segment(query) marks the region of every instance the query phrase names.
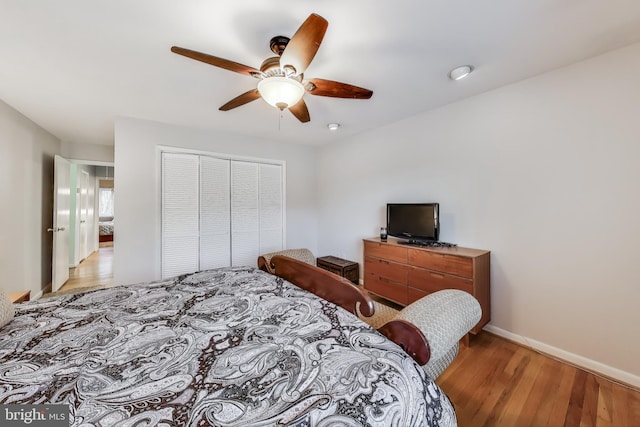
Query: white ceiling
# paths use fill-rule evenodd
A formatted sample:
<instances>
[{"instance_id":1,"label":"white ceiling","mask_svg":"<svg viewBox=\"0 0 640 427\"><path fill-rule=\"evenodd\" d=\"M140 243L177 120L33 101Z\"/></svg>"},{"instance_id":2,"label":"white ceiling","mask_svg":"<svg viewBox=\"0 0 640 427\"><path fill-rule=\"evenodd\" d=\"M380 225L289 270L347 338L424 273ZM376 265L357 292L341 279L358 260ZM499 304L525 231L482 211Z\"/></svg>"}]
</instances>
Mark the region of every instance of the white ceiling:
<instances>
[{"instance_id":1,"label":"white ceiling","mask_svg":"<svg viewBox=\"0 0 640 427\"><path fill-rule=\"evenodd\" d=\"M620 47L640 41L640 0L441 0L437 1L305 0L238 0L225 2L209 0L0 0L0 98L65 142L113 144L113 123L116 116L127 116L208 129L215 129L297 143L322 144L367 130ZM257 84L255 79L173 54L169 47L175 45L207 53L257 68L271 54L268 41L275 35L291 36L310 13L318 13L330 22L324 41L304 76L340 81L371 89L374 93L370 100L348 100L305 95L312 122L301 124L286 110L283 115L260 99L225 113L217 108ZM476 69L467 79L457 82L448 81L447 73L453 66L472 63ZM331 122L340 122L340 131L330 132L325 126Z\"/></svg>"}]
</instances>

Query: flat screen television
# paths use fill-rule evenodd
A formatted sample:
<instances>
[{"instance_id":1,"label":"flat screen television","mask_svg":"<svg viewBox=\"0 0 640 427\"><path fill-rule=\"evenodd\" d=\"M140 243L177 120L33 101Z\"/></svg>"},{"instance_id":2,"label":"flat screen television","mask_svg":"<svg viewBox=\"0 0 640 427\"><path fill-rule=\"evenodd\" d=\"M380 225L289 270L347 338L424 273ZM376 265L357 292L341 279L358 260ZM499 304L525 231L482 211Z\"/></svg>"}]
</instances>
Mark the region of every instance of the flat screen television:
<instances>
[{"instance_id":1,"label":"flat screen television","mask_svg":"<svg viewBox=\"0 0 640 427\"><path fill-rule=\"evenodd\" d=\"M439 203L387 203L387 234L399 238L404 238L410 241L438 241L439 237Z\"/></svg>"}]
</instances>

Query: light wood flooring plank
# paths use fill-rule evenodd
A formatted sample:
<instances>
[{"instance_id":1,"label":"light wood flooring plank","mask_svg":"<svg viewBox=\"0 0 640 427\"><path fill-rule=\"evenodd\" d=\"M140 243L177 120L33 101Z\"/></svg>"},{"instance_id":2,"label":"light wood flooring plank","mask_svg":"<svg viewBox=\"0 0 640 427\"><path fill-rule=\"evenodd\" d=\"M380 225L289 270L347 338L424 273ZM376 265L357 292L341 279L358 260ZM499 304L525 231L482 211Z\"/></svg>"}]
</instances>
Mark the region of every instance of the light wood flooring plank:
<instances>
[{"instance_id":1,"label":"light wood flooring plank","mask_svg":"<svg viewBox=\"0 0 640 427\"><path fill-rule=\"evenodd\" d=\"M100 287L108 287L113 286L113 245L101 245L98 250L82 261L77 267L69 269L69 280L60 288L59 292L67 292L75 289L99 286Z\"/></svg>"},{"instance_id":2,"label":"light wood flooring plank","mask_svg":"<svg viewBox=\"0 0 640 427\"><path fill-rule=\"evenodd\" d=\"M460 354L452 364L436 381L448 395L455 406L460 427L493 426L505 427L514 426L550 427L561 426L634 427L640 426L640 392L598 376L483 331L478 336L472 337L470 347L462 347Z\"/></svg>"}]
</instances>

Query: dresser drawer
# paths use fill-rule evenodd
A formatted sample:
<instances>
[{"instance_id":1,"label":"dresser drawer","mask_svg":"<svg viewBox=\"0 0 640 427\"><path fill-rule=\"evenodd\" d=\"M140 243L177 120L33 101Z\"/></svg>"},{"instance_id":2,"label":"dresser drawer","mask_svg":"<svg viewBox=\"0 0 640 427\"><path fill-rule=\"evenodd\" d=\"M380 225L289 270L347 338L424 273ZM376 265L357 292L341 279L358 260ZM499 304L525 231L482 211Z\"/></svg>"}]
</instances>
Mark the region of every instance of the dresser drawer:
<instances>
[{"instance_id":1,"label":"dresser drawer","mask_svg":"<svg viewBox=\"0 0 640 427\"><path fill-rule=\"evenodd\" d=\"M383 277L366 272L364 284L365 289L375 294L402 305L408 305L407 288L406 284L398 283Z\"/></svg>"},{"instance_id":2,"label":"dresser drawer","mask_svg":"<svg viewBox=\"0 0 640 427\"><path fill-rule=\"evenodd\" d=\"M464 277L473 278L473 259L459 256L437 253L424 250L408 249L408 263L411 265L448 273Z\"/></svg>"},{"instance_id":3,"label":"dresser drawer","mask_svg":"<svg viewBox=\"0 0 640 427\"><path fill-rule=\"evenodd\" d=\"M365 259L365 271L369 273L375 274L393 281L406 284L409 266L388 261L387 260L366 256Z\"/></svg>"},{"instance_id":4,"label":"dresser drawer","mask_svg":"<svg viewBox=\"0 0 640 427\"><path fill-rule=\"evenodd\" d=\"M416 301L425 296L429 295L429 292L427 292L423 290L410 287L408 287L408 304L410 304Z\"/></svg>"},{"instance_id":5,"label":"dresser drawer","mask_svg":"<svg viewBox=\"0 0 640 427\"><path fill-rule=\"evenodd\" d=\"M364 244L365 248L364 249L366 255L374 257L381 258L392 261L403 263L407 263L407 248L398 246L394 246L386 244L377 243L375 242L365 241Z\"/></svg>"},{"instance_id":6,"label":"dresser drawer","mask_svg":"<svg viewBox=\"0 0 640 427\"><path fill-rule=\"evenodd\" d=\"M407 283L410 287L422 290L428 293L435 292L444 289L459 289L473 294L473 280L460 277L415 267L409 267Z\"/></svg>"}]
</instances>

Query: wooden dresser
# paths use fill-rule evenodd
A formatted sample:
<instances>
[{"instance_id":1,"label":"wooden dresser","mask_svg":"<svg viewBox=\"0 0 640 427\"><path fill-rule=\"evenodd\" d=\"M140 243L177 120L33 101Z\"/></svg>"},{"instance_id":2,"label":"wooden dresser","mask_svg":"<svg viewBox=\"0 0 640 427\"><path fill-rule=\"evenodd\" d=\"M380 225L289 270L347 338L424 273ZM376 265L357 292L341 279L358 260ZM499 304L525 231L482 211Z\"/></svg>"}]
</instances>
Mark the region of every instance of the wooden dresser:
<instances>
[{"instance_id":1,"label":"wooden dresser","mask_svg":"<svg viewBox=\"0 0 640 427\"><path fill-rule=\"evenodd\" d=\"M491 320L490 291L490 251L460 247L442 248L417 246L400 244L394 238L384 242L378 238L364 239L364 287L371 293L402 305L407 305L426 295L442 289L460 289L470 293L478 300L482 308L482 319L470 332L476 334Z\"/></svg>"}]
</instances>

